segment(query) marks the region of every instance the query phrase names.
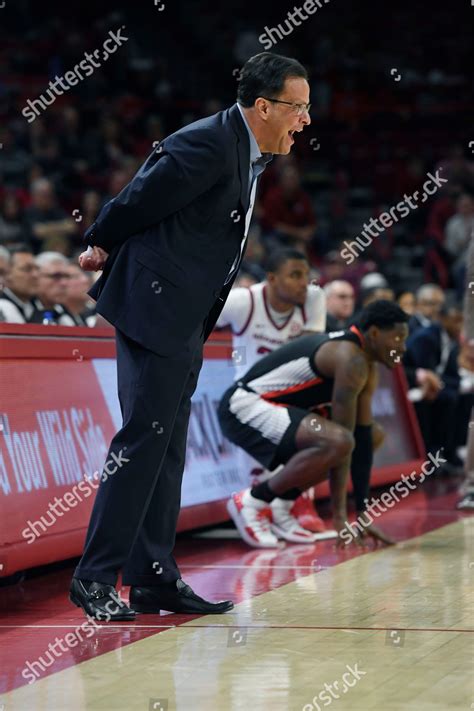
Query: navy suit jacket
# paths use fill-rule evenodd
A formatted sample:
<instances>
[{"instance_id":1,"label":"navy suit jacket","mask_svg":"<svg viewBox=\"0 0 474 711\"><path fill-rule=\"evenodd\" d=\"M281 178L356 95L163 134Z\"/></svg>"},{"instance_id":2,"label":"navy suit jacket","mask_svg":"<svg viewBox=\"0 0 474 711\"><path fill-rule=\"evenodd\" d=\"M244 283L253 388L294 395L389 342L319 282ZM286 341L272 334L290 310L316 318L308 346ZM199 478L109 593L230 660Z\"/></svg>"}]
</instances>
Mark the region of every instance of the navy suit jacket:
<instances>
[{"instance_id":1,"label":"navy suit jacket","mask_svg":"<svg viewBox=\"0 0 474 711\"><path fill-rule=\"evenodd\" d=\"M102 275L88 292L97 302L97 311L112 324L141 345L161 355L176 354L206 318L204 339L208 338L224 305L236 275L224 287L224 282L241 245L248 205L249 161L250 149L248 132L236 104L230 108L186 126L164 139L148 158L127 186L103 207L96 221L85 233L85 243L101 247L109 253Z\"/></svg>"},{"instance_id":2,"label":"navy suit jacket","mask_svg":"<svg viewBox=\"0 0 474 711\"><path fill-rule=\"evenodd\" d=\"M417 332L419 329L427 327L422 322L419 315L415 313L410 318L408 324L409 330L409 334L410 336Z\"/></svg>"},{"instance_id":3,"label":"navy suit jacket","mask_svg":"<svg viewBox=\"0 0 474 711\"><path fill-rule=\"evenodd\" d=\"M403 359L405 369L410 387L414 387L416 383L416 368L422 368L435 371L441 361L441 326L437 323L433 323L429 326L420 328L407 339L407 349ZM460 380L457 361L459 353L459 346L453 342L443 373L439 374L444 383L446 388L458 392Z\"/></svg>"}]
</instances>

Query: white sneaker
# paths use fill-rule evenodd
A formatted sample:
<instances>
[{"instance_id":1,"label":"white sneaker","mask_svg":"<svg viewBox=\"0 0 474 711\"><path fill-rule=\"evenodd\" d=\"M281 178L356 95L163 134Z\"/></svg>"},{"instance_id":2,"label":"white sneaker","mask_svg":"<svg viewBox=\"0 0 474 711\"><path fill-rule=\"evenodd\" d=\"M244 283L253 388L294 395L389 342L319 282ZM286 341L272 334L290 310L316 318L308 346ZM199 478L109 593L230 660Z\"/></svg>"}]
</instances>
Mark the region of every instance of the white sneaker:
<instances>
[{"instance_id":1,"label":"white sneaker","mask_svg":"<svg viewBox=\"0 0 474 711\"><path fill-rule=\"evenodd\" d=\"M295 543L314 543L317 539L317 535L299 525L298 519L290 512L295 502L292 500L287 500L276 497L270 505L272 516L272 520L271 529L277 537Z\"/></svg>"},{"instance_id":2,"label":"white sneaker","mask_svg":"<svg viewBox=\"0 0 474 711\"><path fill-rule=\"evenodd\" d=\"M252 547L261 548L276 548L280 547L277 537L272 532L270 526L271 510L269 504L251 496L249 488L243 491L235 494L231 497L227 503L227 509L235 524L243 540Z\"/></svg>"}]
</instances>

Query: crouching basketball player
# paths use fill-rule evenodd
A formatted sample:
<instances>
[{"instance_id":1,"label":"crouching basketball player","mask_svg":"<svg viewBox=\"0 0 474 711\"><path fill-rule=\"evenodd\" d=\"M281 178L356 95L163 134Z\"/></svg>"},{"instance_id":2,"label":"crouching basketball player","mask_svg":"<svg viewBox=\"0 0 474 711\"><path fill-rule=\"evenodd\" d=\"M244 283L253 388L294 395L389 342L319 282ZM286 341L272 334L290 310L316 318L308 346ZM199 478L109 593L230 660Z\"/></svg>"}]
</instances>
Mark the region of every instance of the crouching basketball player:
<instances>
[{"instance_id":1,"label":"crouching basketball player","mask_svg":"<svg viewBox=\"0 0 474 711\"><path fill-rule=\"evenodd\" d=\"M302 492L324 480L329 472L333 521L339 536L347 519L347 481L356 439L358 479L369 484L373 453L371 401L377 382L377 362L393 369L405 351L405 341L408 335L407 316L394 302L381 300L372 303L362 311L357 327L326 334L304 335L265 356L224 393L218 408L219 421L224 435L272 471L280 465L284 465L271 479L234 495L228 503L228 509L244 541L255 547L278 547L278 538L294 542L310 542L307 531L301 528L291 512L292 503ZM316 413L324 405L330 405L331 421ZM384 536L373 528L367 532L384 540Z\"/></svg>"}]
</instances>

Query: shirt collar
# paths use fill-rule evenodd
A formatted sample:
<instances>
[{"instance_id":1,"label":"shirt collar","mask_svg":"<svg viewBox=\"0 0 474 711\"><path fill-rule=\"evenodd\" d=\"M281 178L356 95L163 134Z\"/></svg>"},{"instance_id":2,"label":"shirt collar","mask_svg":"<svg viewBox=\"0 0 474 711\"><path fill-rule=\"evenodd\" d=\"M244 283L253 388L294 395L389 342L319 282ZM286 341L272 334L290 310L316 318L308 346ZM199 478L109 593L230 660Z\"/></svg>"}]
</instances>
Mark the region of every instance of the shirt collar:
<instances>
[{"instance_id":1,"label":"shirt collar","mask_svg":"<svg viewBox=\"0 0 474 711\"><path fill-rule=\"evenodd\" d=\"M431 325L432 323L432 321L420 313L418 312L416 315L420 323L423 327L427 327Z\"/></svg>"},{"instance_id":2,"label":"shirt collar","mask_svg":"<svg viewBox=\"0 0 474 711\"><path fill-rule=\"evenodd\" d=\"M262 155L255 137L249 125L241 106L237 102L237 105L245 125L248 132L250 144L250 163L253 164L257 160L262 157Z\"/></svg>"},{"instance_id":3,"label":"shirt collar","mask_svg":"<svg viewBox=\"0 0 474 711\"><path fill-rule=\"evenodd\" d=\"M18 306L23 308L27 307L32 306L31 301L24 301L19 298L9 287L4 287L3 291L3 295L4 295L10 300Z\"/></svg>"},{"instance_id":4,"label":"shirt collar","mask_svg":"<svg viewBox=\"0 0 474 711\"><path fill-rule=\"evenodd\" d=\"M36 309L43 311L49 311L54 312L59 315L66 314L64 307L60 304L55 304L51 307L45 306L39 298L40 297L35 297L33 301L34 301L34 305Z\"/></svg>"},{"instance_id":5,"label":"shirt collar","mask_svg":"<svg viewBox=\"0 0 474 711\"><path fill-rule=\"evenodd\" d=\"M0 299L2 296L14 304L19 310L25 319L26 322L32 315L34 311L34 308L32 300L26 301L22 301L9 287L4 287L3 292L0 292Z\"/></svg>"}]
</instances>

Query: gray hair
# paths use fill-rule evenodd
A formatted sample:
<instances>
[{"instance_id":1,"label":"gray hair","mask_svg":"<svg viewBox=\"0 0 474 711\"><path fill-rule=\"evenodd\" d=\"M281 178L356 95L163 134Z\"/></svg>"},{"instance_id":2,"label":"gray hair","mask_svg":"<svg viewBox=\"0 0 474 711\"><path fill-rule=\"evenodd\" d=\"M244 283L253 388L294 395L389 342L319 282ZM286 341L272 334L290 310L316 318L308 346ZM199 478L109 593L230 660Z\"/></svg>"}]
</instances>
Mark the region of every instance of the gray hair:
<instances>
[{"instance_id":1,"label":"gray hair","mask_svg":"<svg viewBox=\"0 0 474 711\"><path fill-rule=\"evenodd\" d=\"M323 288L327 296L331 295L336 287L343 285L345 286L349 286L350 287L352 291L354 291L353 287L351 283L345 280L344 280L337 279L327 283Z\"/></svg>"},{"instance_id":2,"label":"gray hair","mask_svg":"<svg viewBox=\"0 0 474 711\"><path fill-rule=\"evenodd\" d=\"M434 291L439 291L444 295L443 289L438 285L434 283L429 283L421 285L416 292L416 297L417 303L428 297Z\"/></svg>"},{"instance_id":3,"label":"gray hair","mask_svg":"<svg viewBox=\"0 0 474 711\"><path fill-rule=\"evenodd\" d=\"M41 268L46 266L53 262L60 261L63 265L68 265L69 261L65 255L59 252L49 251L45 251L36 256L36 264Z\"/></svg>"}]
</instances>

